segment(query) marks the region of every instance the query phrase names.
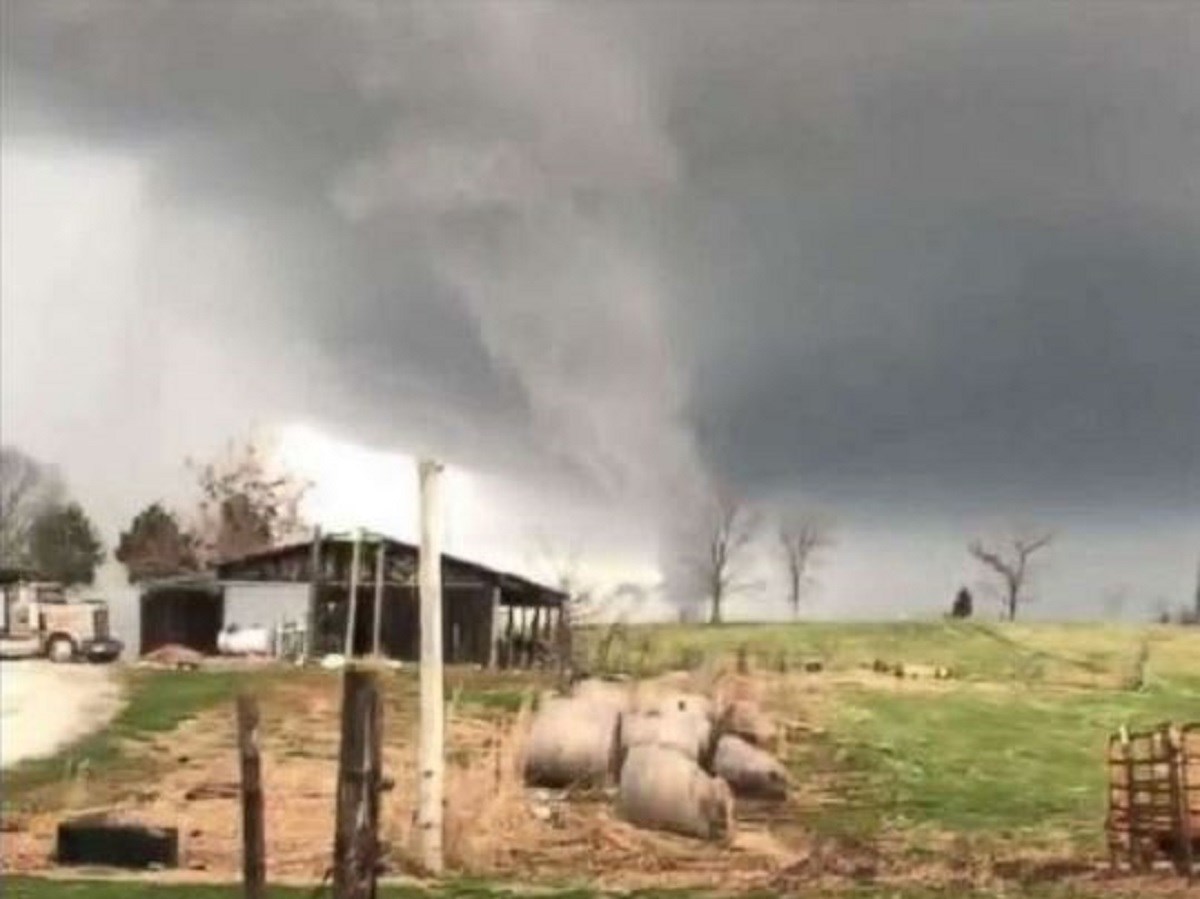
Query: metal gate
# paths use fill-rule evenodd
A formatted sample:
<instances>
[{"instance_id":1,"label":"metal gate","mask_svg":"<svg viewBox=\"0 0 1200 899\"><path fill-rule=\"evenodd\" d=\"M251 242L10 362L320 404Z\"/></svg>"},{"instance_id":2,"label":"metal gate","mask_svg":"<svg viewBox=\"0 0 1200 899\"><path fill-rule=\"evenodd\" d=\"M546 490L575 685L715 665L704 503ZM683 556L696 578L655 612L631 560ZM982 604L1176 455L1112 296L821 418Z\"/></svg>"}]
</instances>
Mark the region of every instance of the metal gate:
<instances>
[{"instance_id":1,"label":"metal gate","mask_svg":"<svg viewBox=\"0 0 1200 899\"><path fill-rule=\"evenodd\" d=\"M1109 805L1106 826L1111 861L1114 868L1141 872L1151 870L1159 861L1169 861L1180 875L1193 881L1200 861L1200 721L1183 725L1164 724L1152 730L1132 733L1123 729L1110 737L1108 748L1109 786Z\"/></svg>"}]
</instances>

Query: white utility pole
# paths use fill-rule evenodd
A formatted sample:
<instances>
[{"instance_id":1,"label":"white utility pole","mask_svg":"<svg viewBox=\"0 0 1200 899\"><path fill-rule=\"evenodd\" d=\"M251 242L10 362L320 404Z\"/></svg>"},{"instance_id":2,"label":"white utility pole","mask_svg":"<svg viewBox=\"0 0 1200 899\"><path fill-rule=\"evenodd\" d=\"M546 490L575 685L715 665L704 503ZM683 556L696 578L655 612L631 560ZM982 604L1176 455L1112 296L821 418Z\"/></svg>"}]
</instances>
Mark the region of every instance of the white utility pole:
<instances>
[{"instance_id":1,"label":"white utility pole","mask_svg":"<svg viewBox=\"0 0 1200 899\"><path fill-rule=\"evenodd\" d=\"M492 587L490 601L490 630L488 668L494 669L498 667L498 647L500 636L500 611L501 589L498 584Z\"/></svg>"},{"instance_id":2,"label":"white utility pole","mask_svg":"<svg viewBox=\"0 0 1200 899\"><path fill-rule=\"evenodd\" d=\"M442 515L440 499L440 476L444 466L435 461L426 459L418 463L420 498L420 530L419 578L421 639L420 650L420 688L419 799L418 819L423 866L431 874L441 874L443 867L444 717L443 650L441 564Z\"/></svg>"},{"instance_id":3,"label":"white utility pole","mask_svg":"<svg viewBox=\"0 0 1200 899\"><path fill-rule=\"evenodd\" d=\"M374 595L373 638L372 647L373 653L377 658L381 653L381 625L384 589L386 541L381 536L377 546L376 557Z\"/></svg>"},{"instance_id":4,"label":"white utility pole","mask_svg":"<svg viewBox=\"0 0 1200 899\"><path fill-rule=\"evenodd\" d=\"M359 574L361 559L362 529L360 527L355 533L353 545L348 598L348 607L344 654L347 661L353 658L354 636L356 625L358 598Z\"/></svg>"}]
</instances>

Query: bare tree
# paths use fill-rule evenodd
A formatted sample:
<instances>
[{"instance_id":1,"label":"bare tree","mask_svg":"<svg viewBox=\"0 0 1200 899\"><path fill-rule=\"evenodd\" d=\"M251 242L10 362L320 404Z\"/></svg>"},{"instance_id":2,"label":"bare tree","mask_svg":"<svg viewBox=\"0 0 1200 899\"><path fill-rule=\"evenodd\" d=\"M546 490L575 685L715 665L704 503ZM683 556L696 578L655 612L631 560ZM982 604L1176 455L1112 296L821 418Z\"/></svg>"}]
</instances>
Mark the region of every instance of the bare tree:
<instances>
[{"instance_id":1,"label":"bare tree","mask_svg":"<svg viewBox=\"0 0 1200 899\"><path fill-rule=\"evenodd\" d=\"M1194 617L1195 623L1200 624L1200 557L1198 557L1196 576L1196 581L1194 599Z\"/></svg>"},{"instance_id":2,"label":"bare tree","mask_svg":"<svg viewBox=\"0 0 1200 899\"><path fill-rule=\"evenodd\" d=\"M977 539L967 546L970 554L997 575L1002 583L1004 606L1007 619L1012 621L1016 619L1020 605L1029 599L1027 591L1030 572L1029 567L1031 558L1037 553L1050 545L1055 537L1049 532L1017 533L1003 541L997 541L997 545L989 546Z\"/></svg>"},{"instance_id":3,"label":"bare tree","mask_svg":"<svg viewBox=\"0 0 1200 899\"><path fill-rule=\"evenodd\" d=\"M664 585L629 581L602 583L585 575L578 549L559 546L552 540L543 537L536 540L537 553L533 563L543 573L543 577L567 597L565 611L570 624L587 626L599 623L603 620L623 619L637 609L659 599L664 591Z\"/></svg>"},{"instance_id":4,"label":"bare tree","mask_svg":"<svg viewBox=\"0 0 1200 899\"><path fill-rule=\"evenodd\" d=\"M242 444L231 444L221 458L203 465L188 462L195 473L201 495L194 535L200 561L207 563L259 551L306 533L307 528L300 511L301 502L312 484L273 467L265 450L251 438Z\"/></svg>"},{"instance_id":5,"label":"bare tree","mask_svg":"<svg viewBox=\"0 0 1200 899\"><path fill-rule=\"evenodd\" d=\"M568 621L573 625L585 623L597 613L602 600L595 586L586 582L581 572L580 553L576 548L565 549L557 546L550 540L544 537L537 540L538 567L545 570L547 579L568 599L564 608Z\"/></svg>"},{"instance_id":6,"label":"bare tree","mask_svg":"<svg viewBox=\"0 0 1200 899\"><path fill-rule=\"evenodd\" d=\"M44 465L13 446L2 446L0 450L0 564L14 567L30 564L30 539L33 525L40 515L63 502L65 491L60 477L54 468Z\"/></svg>"},{"instance_id":7,"label":"bare tree","mask_svg":"<svg viewBox=\"0 0 1200 899\"><path fill-rule=\"evenodd\" d=\"M744 579L742 570L747 552L758 530L758 517L733 495L724 491L715 493L701 519L702 531L697 535L698 550L686 560L693 579L702 590L709 604L709 623L716 624L722 621L725 602L729 597L753 588L755 584Z\"/></svg>"},{"instance_id":8,"label":"bare tree","mask_svg":"<svg viewBox=\"0 0 1200 899\"><path fill-rule=\"evenodd\" d=\"M812 579L811 572L820 552L833 544L828 525L814 517L793 516L785 519L779 526L778 533L779 543L788 581L788 599L794 616L798 616L803 592Z\"/></svg>"}]
</instances>

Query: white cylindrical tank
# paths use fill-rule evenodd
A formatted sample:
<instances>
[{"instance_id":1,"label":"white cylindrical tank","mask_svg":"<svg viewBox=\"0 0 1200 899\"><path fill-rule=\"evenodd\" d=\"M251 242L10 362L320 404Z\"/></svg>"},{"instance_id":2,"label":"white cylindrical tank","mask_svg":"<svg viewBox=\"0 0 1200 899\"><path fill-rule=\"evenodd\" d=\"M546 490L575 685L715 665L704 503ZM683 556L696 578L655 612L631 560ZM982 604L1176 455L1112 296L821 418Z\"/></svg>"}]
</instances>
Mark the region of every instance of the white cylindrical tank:
<instances>
[{"instance_id":1,"label":"white cylindrical tank","mask_svg":"<svg viewBox=\"0 0 1200 899\"><path fill-rule=\"evenodd\" d=\"M218 636L218 651L225 655L271 655L274 643L272 629L257 625L245 628L232 625L223 630Z\"/></svg>"}]
</instances>

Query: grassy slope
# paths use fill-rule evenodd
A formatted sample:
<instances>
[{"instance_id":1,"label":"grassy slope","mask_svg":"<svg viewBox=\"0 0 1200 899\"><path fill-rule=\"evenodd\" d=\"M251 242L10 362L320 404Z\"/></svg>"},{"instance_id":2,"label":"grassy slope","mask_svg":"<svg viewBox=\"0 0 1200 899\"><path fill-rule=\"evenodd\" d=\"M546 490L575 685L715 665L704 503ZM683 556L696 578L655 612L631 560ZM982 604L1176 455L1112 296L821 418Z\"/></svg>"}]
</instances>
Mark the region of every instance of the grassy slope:
<instances>
[{"instance_id":1,"label":"grassy slope","mask_svg":"<svg viewBox=\"0 0 1200 899\"><path fill-rule=\"evenodd\" d=\"M839 791L846 804L841 811L869 810L876 826L899 830L927 827L963 834L989 834L1032 844L1057 842L1063 839L1096 847L1101 837L1100 828L1105 812L1105 768L1102 760L1106 735L1122 724L1149 725L1165 720L1200 717L1200 696L1166 688L1136 694L1094 691L1068 693L1031 689L989 695L965 687L942 694L902 694L866 693L847 695L833 716L826 746L808 757L807 763L845 774ZM839 825L837 810L825 817L827 826Z\"/></svg>"},{"instance_id":2,"label":"grassy slope","mask_svg":"<svg viewBox=\"0 0 1200 899\"><path fill-rule=\"evenodd\" d=\"M1107 735L1123 725L1144 729L1166 720L1200 720L1200 630L1089 625L993 625L977 623L926 622L852 625L826 624L635 629L610 649L610 657L641 670L662 670L688 659L741 652L755 664L771 669L794 670L802 659L821 659L834 674L860 669L877 659L951 667L958 679L942 689L895 690L889 678L831 687L831 694L791 696L797 716L816 720L824 733L792 761L800 782L824 775L841 802L811 815L810 827L832 833L875 836L885 831L916 846L936 831L1031 848L1068 842L1095 850L1101 843L1107 773L1102 760ZM1142 689L1132 689L1143 646L1149 652Z\"/></svg>"},{"instance_id":3,"label":"grassy slope","mask_svg":"<svg viewBox=\"0 0 1200 899\"><path fill-rule=\"evenodd\" d=\"M1129 674L1143 640L1150 645L1152 668L1174 679L1187 680L1200 690L1200 629L1076 624L997 625L979 622L962 623L933 621L853 624L819 622L769 625L724 625L713 627L663 626L630 628L611 642L606 667L650 672L692 666L704 659L741 650L758 665L769 668L792 667L807 659L821 659L830 670L854 669L878 659L899 660L951 667L967 681L1054 683L1060 685L1091 685L1101 678L1118 679ZM595 663L607 633L598 627L586 633L587 653Z\"/></svg>"}]
</instances>

